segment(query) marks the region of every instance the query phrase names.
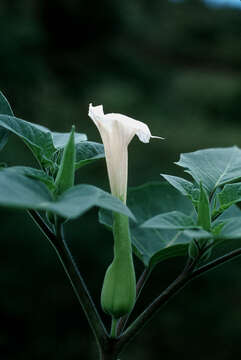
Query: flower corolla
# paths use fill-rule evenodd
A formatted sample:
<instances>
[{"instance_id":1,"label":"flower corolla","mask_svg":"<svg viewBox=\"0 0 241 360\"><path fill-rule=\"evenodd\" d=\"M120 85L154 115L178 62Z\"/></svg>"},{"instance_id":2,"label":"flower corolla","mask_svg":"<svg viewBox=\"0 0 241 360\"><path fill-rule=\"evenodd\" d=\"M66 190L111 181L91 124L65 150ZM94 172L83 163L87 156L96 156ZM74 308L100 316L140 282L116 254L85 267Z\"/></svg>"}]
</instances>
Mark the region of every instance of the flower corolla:
<instances>
[{"instance_id":1,"label":"flower corolla","mask_svg":"<svg viewBox=\"0 0 241 360\"><path fill-rule=\"evenodd\" d=\"M112 194L126 203L128 168L128 145L136 134L141 142L148 143L151 138L161 138L156 136L152 136L148 126L144 123L124 115L116 113L112 113L104 114L103 107L102 105L97 106L93 106L90 103L89 108L89 116L94 122L98 129L104 145L109 180Z\"/></svg>"}]
</instances>

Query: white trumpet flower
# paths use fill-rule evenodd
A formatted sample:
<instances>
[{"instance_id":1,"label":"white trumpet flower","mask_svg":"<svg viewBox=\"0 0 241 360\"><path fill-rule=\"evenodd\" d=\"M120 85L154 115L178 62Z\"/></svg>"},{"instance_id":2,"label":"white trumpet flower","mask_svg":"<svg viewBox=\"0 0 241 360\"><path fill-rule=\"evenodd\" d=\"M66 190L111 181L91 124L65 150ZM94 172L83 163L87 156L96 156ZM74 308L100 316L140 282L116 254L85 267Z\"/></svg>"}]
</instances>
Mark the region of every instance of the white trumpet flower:
<instances>
[{"instance_id":1,"label":"white trumpet flower","mask_svg":"<svg viewBox=\"0 0 241 360\"><path fill-rule=\"evenodd\" d=\"M112 195L113 195L120 199L125 203L126 201L128 169L128 145L136 134L141 142L148 143L151 138L156 138L163 139L160 137L152 136L148 127L145 123L133 119L127 116L121 114L115 113L104 114L102 105L97 106L93 106L90 103L88 116L93 120L99 131L104 145L108 173Z\"/></svg>"}]
</instances>

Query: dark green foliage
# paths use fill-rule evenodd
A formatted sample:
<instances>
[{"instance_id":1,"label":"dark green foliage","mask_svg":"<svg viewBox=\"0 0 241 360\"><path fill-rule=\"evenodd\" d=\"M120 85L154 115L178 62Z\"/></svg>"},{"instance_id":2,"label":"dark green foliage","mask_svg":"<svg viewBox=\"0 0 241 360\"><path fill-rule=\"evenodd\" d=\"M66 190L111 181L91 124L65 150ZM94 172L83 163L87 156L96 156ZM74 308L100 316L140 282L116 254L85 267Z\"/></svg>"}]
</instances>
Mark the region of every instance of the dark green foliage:
<instances>
[{"instance_id":1,"label":"dark green foliage","mask_svg":"<svg viewBox=\"0 0 241 360\"><path fill-rule=\"evenodd\" d=\"M190 201L167 183L162 182L146 184L136 188L131 188L128 193L127 204L136 217L137 223L130 224L132 242L135 254L140 258L146 267L153 267L159 262L172 257L183 255L186 253L187 245L190 240L190 238L181 232L177 226L167 229L160 228L158 223L158 229L152 229L151 226L145 228L139 227L145 221L158 214L177 210L181 211L185 214L193 214L193 207ZM100 222L108 226L112 226L112 220L111 213L101 210L99 216Z\"/></svg>"},{"instance_id":2,"label":"dark green foliage","mask_svg":"<svg viewBox=\"0 0 241 360\"><path fill-rule=\"evenodd\" d=\"M193 0L183 2L134 0L92 2L62 1L14 1L2 0L0 6L1 53L0 68L1 88L14 107L14 115L64 133L75 123L77 131L87 133L91 140L98 141L96 130L87 118L87 106L90 101L106 104L107 111L121 112L147 122L153 133L168 139L161 144L153 141L148 147L137 143L131 146L129 184L135 186L153 179L159 181L159 172L183 176L182 169L171 165L178 157L180 152L191 152L197 149L241 145L240 115L241 81L240 12L226 8L215 10ZM8 211L1 212L0 310L1 314L1 355L5 360L60 359L96 359L91 333L86 332L87 325L68 284L51 248L36 231L30 220L22 212ZM176 297L150 325L122 357L126 360L137 358L141 360L157 358L161 354L168 359L185 358L225 360L231 356L240 357L240 270L241 262L237 260L197 280ZM111 258L111 236L102 226L93 226L97 212L93 210L82 218L70 223L67 235L77 261L89 284L95 299L99 300L99 288L104 275L103 270ZM149 302L169 280L173 280L183 264L182 258L161 263L152 274L153 290L147 289L143 302ZM19 158L26 160L20 164L35 166L20 142L12 135L10 147L6 146L1 153L1 161L11 165L19 164ZM78 172L79 182L108 187L104 164L98 162L87 170ZM239 235L234 241L226 241L213 249L214 257L240 245ZM235 226L224 223L223 235L231 230ZM226 193L224 205L232 198ZM142 268L138 262L138 272ZM219 221L224 220L222 213Z\"/></svg>"}]
</instances>

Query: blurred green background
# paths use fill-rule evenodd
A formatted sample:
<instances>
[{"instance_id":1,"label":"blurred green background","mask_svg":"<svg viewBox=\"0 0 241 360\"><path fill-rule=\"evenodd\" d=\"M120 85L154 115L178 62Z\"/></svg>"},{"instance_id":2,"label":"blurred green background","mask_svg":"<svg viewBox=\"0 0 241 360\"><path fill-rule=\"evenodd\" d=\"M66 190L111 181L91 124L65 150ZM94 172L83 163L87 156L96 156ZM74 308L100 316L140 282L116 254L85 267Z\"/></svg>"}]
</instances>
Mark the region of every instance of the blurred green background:
<instances>
[{"instance_id":1,"label":"blurred green background","mask_svg":"<svg viewBox=\"0 0 241 360\"><path fill-rule=\"evenodd\" d=\"M207 147L241 145L241 11L235 8L213 7L196 0L177 2L154 0L108 0L96 1L64 0L0 0L0 71L1 89L9 100L16 115L20 118L46 126L53 130L68 131L73 123L79 132L85 132L92 141L101 141L97 130L87 115L88 103L103 104L105 112L119 112L133 117L148 124L153 134L163 136L166 141L152 140L148 146L135 139L129 147L129 186L136 186L148 181L160 181L160 172L182 176L182 171L172 163L178 160L179 154ZM97 359L97 353L93 337L82 312L54 252L26 213L1 210L0 277L0 357L5 360L56 359L60 360ZM237 259L190 284L160 312L159 316L151 322L122 355L122 360L167 359L228 359L241 356L241 259ZM100 290L105 270L112 257L112 236L97 221L97 208L66 226L67 237L77 262L99 307ZM181 269L184 259L175 259L159 265L152 273L152 285L148 286L138 307L139 311L172 280ZM7 146L1 153L1 160L11 164L36 165L23 143L12 136ZM104 160L102 160L78 171L78 182L89 183L109 189ZM143 266L137 261L137 274Z\"/></svg>"}]
</instances>

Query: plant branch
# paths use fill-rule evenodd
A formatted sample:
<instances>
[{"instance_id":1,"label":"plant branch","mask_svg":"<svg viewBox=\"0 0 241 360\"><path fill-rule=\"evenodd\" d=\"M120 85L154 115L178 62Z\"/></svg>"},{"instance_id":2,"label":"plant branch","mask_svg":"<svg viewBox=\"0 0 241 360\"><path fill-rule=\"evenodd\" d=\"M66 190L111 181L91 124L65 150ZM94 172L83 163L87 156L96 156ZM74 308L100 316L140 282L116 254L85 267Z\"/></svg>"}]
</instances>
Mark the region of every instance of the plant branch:
<instances>
[{"instance_id":1,"label":"plant branch","mask_svg":"<svg viewBox=\"0 0 241 360\"><path fill-rule=\"evenodd\" d=\"M160 309L164 305L190 281L216 267L241 255L241 248L234 250L227 254L212 261L207 264L200 267L195 270L196 265L199 259L193 261L189 259L182 273L147 307L122 335L114 339L110 339L102 322L93 302L82 277L81 276L63 236L63 224L57 223L55 235L36 211L30 210L29 213L37 225L48 239L55 250L73 287L75 293L85 313L97 341L99 347L100 353L104 354L106 348L106 353L110 352L114 354L120 353L123 349L138 333L151 319ZM149 270L146 269L138 280L137 287L137 300L150 273ZM129 317L123 317L118 324L118 336L124 328Z\"/></svg>"},{"instance_id":2,"label":"plant branch","mask_svg":"<svg viewBox=\"0 0 241 360\"><path fill-rule=\"evenodd\" d=\"M79 302L80 303L89 323L90 326L94 334L100 351L107 346L108 342L108 337L107 332L104 326L87 288L69 249L64 239L63 229L63 225L57 220L56 227L56 235L50 230L41 217L36 211L30 209L29 214L34 220L38 226L48 239L55 250L66 273L68 277Z\"/></svg>"},{"instance_id":3,"label":"plant branch","mask_svg":"<svg viewBox=\"0 0 241 360\"><path fill-rule=\"evenodd\" d=\"M195 278L222 264L231 260L241 255L241 248L234 250L227 254L206 264L195 270L194 269L197 263L198 259L193 262L188 261L182 273L148 306L143 312L129 327L123 334L118 342L118 351L121 352L126 345L133 339L146 324L150 321L153 316L157 314L161 307L164 305L176 294L190 281Z\"/></svg>"},{"instance_id":4,"label":"plant branch","mask_svg":"<svg viewBox=\"0 0 241 360\"><path fill-rule=\"evenodd\" d=\"M34 210L27 210L28 213L35 223L40 230L50 242L52 246L54 244L55 244L57 239L56 238L55 234L53 232L45 222L39 214L39 213Z\"/></svg>"},{"instance_id":5,"label":"plant branch","mask_svg":"<svg viewBox=\"0 0 241 360\"><path fill-rule=\"evenodd\" d=\"M208 272L208 271L213 269L241 255L241 248L234 250L227 254L222 256L202 266L196 270L191 274L190 275L190 279L196 278L197 277L204 273Z\"/></svg>"},{"instance_id":6,"label":"plant branch","mask_svg":"<svg viewBox=\"0 0 241 360\"><path fill-rule=\"evenodd\" d=\"M170 298L180 290L187 283L189 274L195 266L195 263L190 261L190 259L188 259L187 263L184 269L180 275L157 297L127 329L120 338L118 344L118 348L121 353L123 347L127 345L151 319L160 309L162 305L169 301Z\"/></svg>"}]
</instances>

